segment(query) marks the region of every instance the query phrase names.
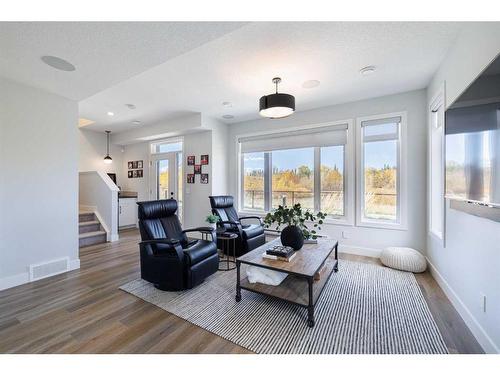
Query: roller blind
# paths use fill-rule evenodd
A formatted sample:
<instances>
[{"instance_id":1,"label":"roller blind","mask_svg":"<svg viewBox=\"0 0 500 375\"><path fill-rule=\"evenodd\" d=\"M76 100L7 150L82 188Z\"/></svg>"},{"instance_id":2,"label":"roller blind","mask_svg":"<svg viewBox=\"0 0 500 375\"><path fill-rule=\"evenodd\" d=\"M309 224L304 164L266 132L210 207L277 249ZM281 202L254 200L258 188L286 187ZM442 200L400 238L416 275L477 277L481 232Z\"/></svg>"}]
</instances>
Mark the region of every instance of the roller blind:
<instances>
[{"instance_id":1,"label":"roller blind","mask_svg":"<svg viewBox=\"0 0 500 375\"><path fill-rule=\"evenodd\" d=\"M361 125L363 129L363 142L373 142L387 140L393 140L398 139L399 135L399 125L401 122L401 117L397 116L397 117L378 119L363 121Z\"/></svg>"},{"instance_id":2,"label":"roller blind","mask_svg":"<svg viewBox=\"0 0 500 375\"><path fill-rule=\"evenodd\" d=\"M257 152L264 152L276 150L292 149L312 147L322 147L340 145L346 144L347 140L347 124L333 127L326 127L304 130L289 132L282 132L260 136L240 138L241 150L242 153Z\"/></svg>"}]
</instances>

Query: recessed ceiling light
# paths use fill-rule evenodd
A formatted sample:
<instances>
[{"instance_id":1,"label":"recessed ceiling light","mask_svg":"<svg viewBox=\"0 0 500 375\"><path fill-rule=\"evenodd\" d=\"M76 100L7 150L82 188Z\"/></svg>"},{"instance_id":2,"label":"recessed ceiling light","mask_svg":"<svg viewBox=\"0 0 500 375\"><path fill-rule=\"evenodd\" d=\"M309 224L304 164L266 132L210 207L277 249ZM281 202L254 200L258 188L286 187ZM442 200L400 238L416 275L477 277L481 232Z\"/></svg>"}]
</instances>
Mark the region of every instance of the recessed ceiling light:
<instances>
[{"instance_id":1,"label":"recessed ceiling light","mask_svg":"<svg viewBox=\"0 0 500 375\"><path fill-rule=\"evenodd\" d=\"M227 115L223 115L222 118L227 119L233 119L234 117L233 115L225 114Z\"/></svg>"},{"instance_id":2,"label":"recessed ceiling light","mask_svg":"<svg viewBox=\"0 0 500 375\"><path fill-rule=\"evenodd\" d=\"M133 122L132 120L132 124L136 125L140 125L141 123L142 122L138 120L134 120Z\"/></svg>"},{"instance_id":3,"label":"recessed ceiling light","mask_svg":"<svg viewBox=\"0 0 500 375\"><path fill-rule=\"evenodd\" d=\"M132 110L137 108L136 107L134 104L133 104L125 104L125 106L126 106L130 109Z\"/></svg>"},{"instance_id":4,"label":"recessed ceiling light","mask_svg":"<svg viewBox=\"0 0 500 375\"><path fill-rule=\"evenodd\" d=\"M318 80L310 80L303 82L302 87L308 89L314 88L320 85L320 81Z\"/></svg>"},{"instance_id":5,"label":"recessed ceiling light","mask_svg":"<svg viewBox=\"0 0 500 375\"><path fill-rule=\"evenodd\" d=\"M107 115L110 116L114 116L114 112L109 111L108 113L107 111Z\"/></svg>"},{"instance_id":6,"label":"recessed ceiling light","mask_svg":"<svg viewBox=\"0 0 500 375\"><path fill-rule=\"evenodd\" d=\"M226 102L222 102L222 104L224 107L228 108L232 107L232 103L230 102L224 101Z\"/></svg>"},{"instance_id":7,"label":"recessed ceiling light","mask_svg":"<svg viewBox=\"0 0 500 375\"><path fill-rule=\"evenodd\" d=\"M360 73L364 76L372 74L375 72L376 68L375 66L368 66L361 69L360 68Z\"/></svg>"},{"instance_id":8,"label":"recessed ceiling light","mask_svg":"<svg viewBox=\"0 0 500 375\"><path fill-rule=\"evenodd\" d=\"M48 65L56 69L64 71L75 71L76 69L74 65L65 60L55 56L43 56L42 55L41 60Z\"/></svg>"}]
</instances>

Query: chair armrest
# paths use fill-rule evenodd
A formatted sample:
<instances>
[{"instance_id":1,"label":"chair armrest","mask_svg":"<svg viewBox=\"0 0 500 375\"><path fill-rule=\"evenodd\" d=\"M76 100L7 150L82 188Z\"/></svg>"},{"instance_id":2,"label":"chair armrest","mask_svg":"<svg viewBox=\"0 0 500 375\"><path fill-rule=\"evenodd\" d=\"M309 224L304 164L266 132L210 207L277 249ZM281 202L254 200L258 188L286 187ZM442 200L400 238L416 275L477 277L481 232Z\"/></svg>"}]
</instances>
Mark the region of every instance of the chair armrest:
<instances>
[{"instance_id":1,"label":"chair armrest","mask_svg":"<svg viewBox=\"0 0 500 375\"><path fill-rule=\"evenodd\" d=\"M240 224L239 222L233 221L219 221L217 222L218 226L220 224L228 224L233 226L237 228Z\"/></svg>"},{"instance_id":2,"label":"chair armrest","mask_svg":"<svg viewBox=\"0 0 500 375\"><path fill-rule=\"evenodd\" d=\"M211 236L213 241L216 241L216 230L211 227L199 227L195 228L192 228L184 230L181 232L184 233L192 232L209 233Z\"/></svg>"},{"instance_id":3,"label":"chair armrest","mask_svg":"<svg viewBox=\"0 0 500 375\"><path fill-rule=\"evenodd\" d=\"M179 240L175 239L156 239L152 240L145 240L140 242L139 244L165 244L173 246L178 243L179 243Z\"/></svg>"},{"instance_id":4,"label":"chair armrest","mask_svg":"<svg viewBox=\"0 0 500 375\"><path fill-rule=\"evenodd\" d=\"M178 239L156 239L152 240L145 240L140 242L138 246L143 247L149 246L150 247L154 257L162 256L158 252L152 251L152 249L157 247L154 245L161 244L168 245L169 247L168 251L169 250L174 250L178 257L180 261L182 261L184 256L183 250Z\"/></svg>"},{"instance_id":5,"label":"chair armrest","mask_svg":"<svg viewBox=\"0 0 500 375\"><path fill-rule=\"evenodd\" d=\"M263 222L262 218L258 216L246 216L242 217L239 217L240 220L251 219L255 219L259 220L260 225L262 226L264 225Z\"/></svg>"}]
</instances>

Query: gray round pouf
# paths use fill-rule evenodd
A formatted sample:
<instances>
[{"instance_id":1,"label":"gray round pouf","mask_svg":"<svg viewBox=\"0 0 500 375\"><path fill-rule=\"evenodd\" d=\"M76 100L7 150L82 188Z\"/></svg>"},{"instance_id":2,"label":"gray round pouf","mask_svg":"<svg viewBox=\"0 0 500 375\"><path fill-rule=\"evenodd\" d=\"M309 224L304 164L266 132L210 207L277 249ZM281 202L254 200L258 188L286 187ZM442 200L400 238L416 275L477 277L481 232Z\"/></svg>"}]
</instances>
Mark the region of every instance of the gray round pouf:
<instances>
[{"instance_id":1,"label":"gray round pouf","mask_svg":"<svg viewBox=\"0 0 500 375\"><path fill-rule=\"evenodd\" d=\"M400 270L405 271L416 273L425 272L427 264L425 257L421 253L414 249L405 247L388 247L382 251L380 258L381 262L386 266L392 268Z\"/></svg>"}]
</instances>

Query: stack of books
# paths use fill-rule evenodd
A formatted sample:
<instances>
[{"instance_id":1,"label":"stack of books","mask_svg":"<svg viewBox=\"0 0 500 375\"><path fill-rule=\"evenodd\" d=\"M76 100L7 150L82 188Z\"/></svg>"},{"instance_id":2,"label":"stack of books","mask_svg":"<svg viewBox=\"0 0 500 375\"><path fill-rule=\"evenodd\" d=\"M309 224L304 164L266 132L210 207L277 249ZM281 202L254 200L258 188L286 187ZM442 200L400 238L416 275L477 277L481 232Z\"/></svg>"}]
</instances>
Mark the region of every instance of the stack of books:
<instances>
[{"instance_id":1,"label":"stack of books","mask_svg":"<svg viewBox=\"0 0 500 375\"><path fill-rule=\"evenodd\" d=\"M267 259L284 261L289 262L294 258L296 254L293 248L292 248L288 246L276 245L266 250L266 251L262 256Z\"/></svg>"}]
</instances>

